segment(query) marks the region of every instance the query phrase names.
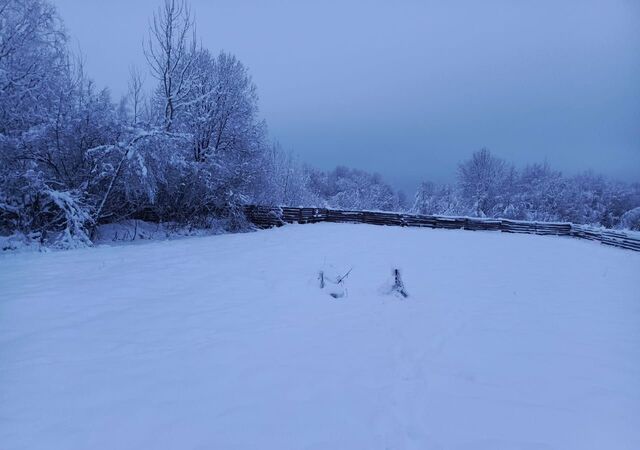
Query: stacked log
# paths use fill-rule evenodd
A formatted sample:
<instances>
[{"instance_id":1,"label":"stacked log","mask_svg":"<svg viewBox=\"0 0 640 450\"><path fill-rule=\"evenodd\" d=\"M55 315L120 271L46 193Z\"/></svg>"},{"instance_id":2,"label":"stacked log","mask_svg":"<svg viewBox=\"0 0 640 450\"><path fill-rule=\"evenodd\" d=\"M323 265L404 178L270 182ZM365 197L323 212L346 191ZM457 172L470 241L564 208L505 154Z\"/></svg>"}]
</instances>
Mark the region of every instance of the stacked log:
<instances>
[{"instance_id":1,"label":"stacked log","mask_svg":"<svg viewBox=\"0 0 640 450\"><path fill-rule=\"evenodd\" d=\"M414 227L420 227L437 228L437 218L434 216L421 215L405 214L401 214L402 221L405 226Z\"/></svg>"},{"instance_id":2,"label":"stacked log","mask_svg":"<svg viewBox=\"0 0 640 450\"><path fill-rule=\"evenodd\" d=\"M466 230L471 230L475 231L477 230L496 231L500 231L502 228L502 224L501 220L497 219L471 218L466 218L464 228Z\"/></svg>"},{"instance_id":3,"label":"stacked log","mask_svg":"<svg viewBox=\"0 0 640 450\"><path fill-rule=\"evenodd\" d=\"M269 228L282 226L285 222L282 218L282 209L277 207L260 206L252 205L248 205L244 207L244 212L248 220L259 228Z\"/></svg>"},{"instance_id":4,"label":"stacked log","mask_svg":"<svg viewBox=\"0 0 640 450\"><path fill-rule=\"evenodd\" d=\"M466 223L466 218L462 217L454 217L436 216L436 228L451 229L463 229Z\"/></svg>"}]
</instances>

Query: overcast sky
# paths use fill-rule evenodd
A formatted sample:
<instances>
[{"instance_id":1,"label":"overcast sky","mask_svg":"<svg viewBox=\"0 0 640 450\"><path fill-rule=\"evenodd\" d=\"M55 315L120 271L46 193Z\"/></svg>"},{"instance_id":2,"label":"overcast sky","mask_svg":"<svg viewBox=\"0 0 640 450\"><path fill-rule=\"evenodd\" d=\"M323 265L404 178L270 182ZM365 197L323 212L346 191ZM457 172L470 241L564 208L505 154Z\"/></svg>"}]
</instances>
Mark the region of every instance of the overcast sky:
<instances>
[{"instance_id":1,"label":"overcast sky","mask_svg":"<svg viewBox=\"0 0 640 450\"><path fill-rule=\"evenodd\" d=\"M567 173L590 169L618 178L640 181L640 0L519 1L422 1L328 0L318 1L192 0L200 41L212 51L232 51L250 68L261 97L261 113L268 123L272 137L313 165L326 169L341 164L379 172L395 185L411 193L420 180L452 181L458 162L483 146L519 165L544 160ZM109 86L117 97L126 91L129 65L145 66L141 43L150 17L162 0L55 0L74 45L84 53L87 70L100 86Z\"/></svg>"}]
</instances>

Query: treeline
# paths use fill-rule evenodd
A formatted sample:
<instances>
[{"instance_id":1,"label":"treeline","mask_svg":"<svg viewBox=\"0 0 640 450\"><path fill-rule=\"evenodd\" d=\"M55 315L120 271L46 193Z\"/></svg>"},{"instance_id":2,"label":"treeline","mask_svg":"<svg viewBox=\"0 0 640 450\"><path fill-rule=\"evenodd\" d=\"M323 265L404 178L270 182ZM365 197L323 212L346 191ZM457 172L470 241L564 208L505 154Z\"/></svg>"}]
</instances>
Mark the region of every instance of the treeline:
<instances>
[{"instance_id":1,"label":"treeline","mask_svg":"<svg viewBox=\"0 0 640 450\"><path fill-rule=\"evenodd\" d=\"M245 65L230 53L214 53L198 44L193 16L185 0L165 0L152 17L143 46L147 67L131 69L128 93L114 102L108 89L98 89L86 73L81 60L69 52L68 37L53 5L47 0L0 0L0 234L20 233L50 245L69 246L89 244L97 225L138 216L144 210L167 220L202 227L210 226L212 218L232 230L247 225L239 207L244 204L319 206L350 209L407 210L407 200L375 174L342 167L326 172L308 167L270 141L265 122L259 118L257 89ZM599 178L566 179L545 167L518 172L486 154L490 163L486 169L461 166L460 182L454 187L438 187L425 183L417 194L414 210L427 213L489 215L584 222L613 226L623 223L622 214L637 204L638 188L603 181L607 207L600 209L600 197L587 197L579 182L593 187Z\"/></svg>"},{"instance_id":2,"label":"treeline","mask_svg":"<svg viewBox=\"0 0 640 450\"><path fill-rule=\"evenodd\" d=\"M128 95L114 103L108 89L97 89L85 72L81 61L69 52L67 35L53 5L45 0L0 0L0 234L21 232L52 244L65 246L88 243L97 224L129 218L141 210L151 209L159 216L206 226L210 217L227 215L229 228L242 226L242 217L234 212L234 206L249 202L266 202L279 188L273 171L282 159L268 143L266 124L258 117L258 98L255 86L245 66L234 56L224 52L216 55L199 45L194 30L193 15L184 1L167 0L153 16L144 45L147 68L131 70Z\"/></svg>"},{"instance_id":3,"label":"treeline","mask_svg":"<svg viewBox=\"0 0 640 450\"><path fill-rule=\"evenodd\" d=\"M246 67L233 55L223 52L216 55L199 45L189 4L182 0L165 0L152 17L143 47L147 67L131 69L128 94L114 102L108 89L98 89L86 73L80 60L70 53L66 33L53 5L48 0L0 0L0 235L19 232L52 245L67 246L88 244L97 225L138 216L143 210L174 222L207 228L212 218L231 229L246 226L239 206L245 204L329 205L347 208L399 209L398 197L380 176L342 168L328 173L310 169L269 141L266 123L259 118L257 90Z\"/></svg>"},{"instance_id":4,"label":"treeline","mask_svg":"<svg viewBox=\"0 0 640 450\"><path fill-rule=\"evenodd\" d=\"M614 228L640 230L640 183L631 184L614 181L590 172L568 177L546 164L532 164L519 170L504 160L493 156L489 150L483 149L474 153L471 158L459 164L456 183L452 185L439 185L429 182L422 183L417 192L412 210L416 213L442 215L462 215L478 217L496 217L538 221L562 221Z\"/></svg>"},{"instance_id":5,"label":"treeline","mask_svg":"<svg viewBox=\"0 0 640 450\"><path fill-rule=\"evenodd\" d=\"M291 157L280 158L280 163L274 164L277 190L271 194L264 204L273 205L313 207L328 207L336 209L360 209L390 211L398 211L407 209L407 201L404 194L393 189L389 184L385 182L380 174L339 166L330 171L323 171L300 163ZM274 155L283 155L283 153L275 152Z\"/></svg>"}]
</instances>

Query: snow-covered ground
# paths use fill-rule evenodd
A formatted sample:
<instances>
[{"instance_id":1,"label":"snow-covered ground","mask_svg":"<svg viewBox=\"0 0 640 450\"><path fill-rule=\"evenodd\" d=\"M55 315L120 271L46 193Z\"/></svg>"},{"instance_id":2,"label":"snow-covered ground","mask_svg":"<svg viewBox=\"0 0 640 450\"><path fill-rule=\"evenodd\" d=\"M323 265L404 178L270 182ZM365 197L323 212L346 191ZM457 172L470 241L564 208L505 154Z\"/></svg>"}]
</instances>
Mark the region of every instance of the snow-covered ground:
<instances>
[{"instance_id":1,"label":"snow-covered ground","mask_svg":"<svg viewBox=\"0 0 640 450\"><path fill-rule=\"evenodd\" d=\"M0 255L0 446L1 450L210 449L639 449L640 441L640 254L577 239L496 233L330 224L288 226L268 231L46 253ZM335 299L318 287L317 274L322 269L332 277L349 271L346 297ZM400 267L410 297L405 300L387 293L393 267Z\"/></svg>"}]
</instances>

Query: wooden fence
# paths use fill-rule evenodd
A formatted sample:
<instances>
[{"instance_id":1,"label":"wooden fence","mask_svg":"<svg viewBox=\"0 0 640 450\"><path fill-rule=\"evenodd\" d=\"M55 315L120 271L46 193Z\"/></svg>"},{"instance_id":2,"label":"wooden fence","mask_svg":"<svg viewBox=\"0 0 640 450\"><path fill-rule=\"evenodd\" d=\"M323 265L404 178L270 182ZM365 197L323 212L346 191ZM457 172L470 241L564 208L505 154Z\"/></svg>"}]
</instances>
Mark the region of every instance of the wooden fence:
<instances>
[{"instance_id":1,"label":"wooden fence","mask_svg":"<svg viewBox=\"0 0 640 450\"><path fill-rule=\"evenodd\" d=\"M466 217L451 217L382 212L337 210L321 208L306 208L255 206L245 206L244 211L249 221L261 228L267 228L279 226L289 223L299 223L303 224L323 222L342 223L359 223L381 225L451 229L497 231L515 233L566 236L598 241L607 245L636 251L640 251L640 237L631 233L591 227L569 223L535 222L501 219L490 219Z\"/></svg>"}]
</instances>

